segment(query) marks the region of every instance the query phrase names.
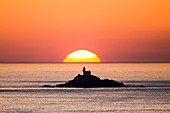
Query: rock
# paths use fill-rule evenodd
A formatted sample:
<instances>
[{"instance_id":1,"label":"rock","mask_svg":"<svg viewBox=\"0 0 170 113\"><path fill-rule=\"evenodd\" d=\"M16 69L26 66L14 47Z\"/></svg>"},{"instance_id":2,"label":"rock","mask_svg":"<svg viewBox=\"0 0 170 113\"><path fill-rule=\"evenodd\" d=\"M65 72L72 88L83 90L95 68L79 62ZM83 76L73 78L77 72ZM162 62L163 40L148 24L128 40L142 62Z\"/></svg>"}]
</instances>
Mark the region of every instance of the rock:
<instances>
[{"instance_id":1,"label":"rock","mask_svg":"<svg viewBox=\"0 0 170 113\"><path fill-rule=\"evenodd\" d=\"M45 87L54 87L56 86L47 85L42 86Z\"/></svg>"},{"instance_id":2,"label":"rock","mask_svg":"<svg viewBox=\"0 0 170 113\"><path fill-rule=\"evenodd\" d=\"M123 83L112 80L106 79L102 80L98 77L93 75L91 75L91 71L86 71L85 66L82 71L83 71L83 75L78 74L74 79L69 81L64 84L55 85L57 86L55 87L72 87L83 88L87 88L102 87L126 87ZM54 86L46 85L42 86L45 87L54 87Z\"/></svg>"},{"instance_id":3,"label":"rock","mask_svg":"<svg viewBox=\"0 0 170 113\"><path fill-rule=\"evenodd\" d=\"M98 77L93 75L85 76L83 75L79 75L77 76L72 80L69 81L64 84L60 84L55 86L58 87L73 87L86 88L101 87L125 87L125 85L123 83L112 80L106 79L102 80Z\"/></svg>"}]
</instances>

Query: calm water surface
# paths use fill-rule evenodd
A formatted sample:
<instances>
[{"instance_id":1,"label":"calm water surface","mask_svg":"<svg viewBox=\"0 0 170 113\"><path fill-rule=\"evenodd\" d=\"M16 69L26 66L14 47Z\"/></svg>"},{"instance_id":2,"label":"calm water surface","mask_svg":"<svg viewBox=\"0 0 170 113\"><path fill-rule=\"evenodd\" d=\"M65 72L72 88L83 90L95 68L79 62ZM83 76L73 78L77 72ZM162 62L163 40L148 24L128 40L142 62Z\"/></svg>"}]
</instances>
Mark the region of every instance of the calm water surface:
<instances>
[{"instance_id":1,"label":"calm water surface","mask_svg":"<svg viewBox=\"0 0 170 113\"><path fill-rule=\"evenodd\" d=\"M138 112L159 113L170 113L170 64L0 64L0 112L18 112L22 113L23 112L43 113L64 112L101 112L134 113ZM127 85L132 86L127 88L42 88L41 86L46 84L53 85L61 83L74 78L77 74L81 72L83 66L85 66L93 72L91 73L98 76L101 78L107 78L112 79L123 82ZM137 87L143 85L146 87Z\"/></svg>"}]
</instances>

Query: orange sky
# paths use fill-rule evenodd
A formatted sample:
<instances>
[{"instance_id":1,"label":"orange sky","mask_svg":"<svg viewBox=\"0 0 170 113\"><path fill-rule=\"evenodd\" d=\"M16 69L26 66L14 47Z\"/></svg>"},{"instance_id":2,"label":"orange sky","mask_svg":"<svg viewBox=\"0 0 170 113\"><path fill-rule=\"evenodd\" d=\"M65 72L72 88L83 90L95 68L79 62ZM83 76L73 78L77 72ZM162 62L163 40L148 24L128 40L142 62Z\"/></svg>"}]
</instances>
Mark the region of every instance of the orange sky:
<instances>
[{"instance_id":1,"label":"orange sky","mask_svg":"<svg viewBox=\"0 0 170 113\"><path fill-rule=\"evenodd\" d=\"M87 49L97 54L103 62L153 62L151 61L165 62L170 61L170 0L1 0L0 3L0 62L62 62L67 54L78 49Z\"/></svg>"}]
</instances>

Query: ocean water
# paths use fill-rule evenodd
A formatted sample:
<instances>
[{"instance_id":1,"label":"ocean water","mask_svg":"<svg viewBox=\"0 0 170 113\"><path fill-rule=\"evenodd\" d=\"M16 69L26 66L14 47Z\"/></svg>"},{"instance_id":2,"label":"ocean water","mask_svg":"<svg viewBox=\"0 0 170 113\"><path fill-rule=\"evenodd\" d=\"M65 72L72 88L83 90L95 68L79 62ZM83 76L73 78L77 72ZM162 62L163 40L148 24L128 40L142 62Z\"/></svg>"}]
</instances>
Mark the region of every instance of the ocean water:
<instances>
[{"instance_id":1,"label":"ocean water","mask_svg":"<svg viewBox=\"0 0 170 113\"><path fill-rule=\"evenodd\" d=\"M0 113L13 113L17 112L22 113L46 113L75 112L79 113L84 112L84 113L91 112L104 112L127 113L170 113L170 64L166 63L165 64L157 63L150 64L144 63L136 63L132 64L128 63L121 63L113 64L115 63L97 64L69 64L45 63L33 64L0 64ZM119 88L43 88L42 85L54 85L58 84L63 83L74 78L78 73L82 74L81 70L86 65L87 70L91 70L93 75L97 75L102 79L107 78L115 80L122 82L131 87ZM146 87L138 87L143 84Z\"/></svg>"}]
</instances>

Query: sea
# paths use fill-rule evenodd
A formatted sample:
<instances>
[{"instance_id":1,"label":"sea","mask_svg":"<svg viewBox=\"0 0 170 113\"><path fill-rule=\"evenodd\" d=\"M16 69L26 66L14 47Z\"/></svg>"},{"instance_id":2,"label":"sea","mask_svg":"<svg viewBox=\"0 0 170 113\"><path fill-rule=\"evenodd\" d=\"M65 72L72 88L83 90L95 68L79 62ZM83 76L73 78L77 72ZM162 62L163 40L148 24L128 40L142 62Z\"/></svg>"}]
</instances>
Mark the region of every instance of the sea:
<instances>
[{"instance_id":1,"label":"sea","mask_svg":"<svg viewBox=\"0 0 170 113\"><path fill-rule=\"evenodd\" d=\"M80 63L76 64L72 63L0 63L0 113L66 113L99 113L106 112L115 113L170 113L170 63ZM46 85L54 85L64 83L68 81L73 79L77 74L82 74L82 68L86 67L87 70L91 70L92 74L97 76L103 79L112 79L121 82L130 87L114 88L103 88L105 87L97 88L45 88L41 86ZM140 87L142 85L145 87Z\"/></svg>"}]
</instances>

